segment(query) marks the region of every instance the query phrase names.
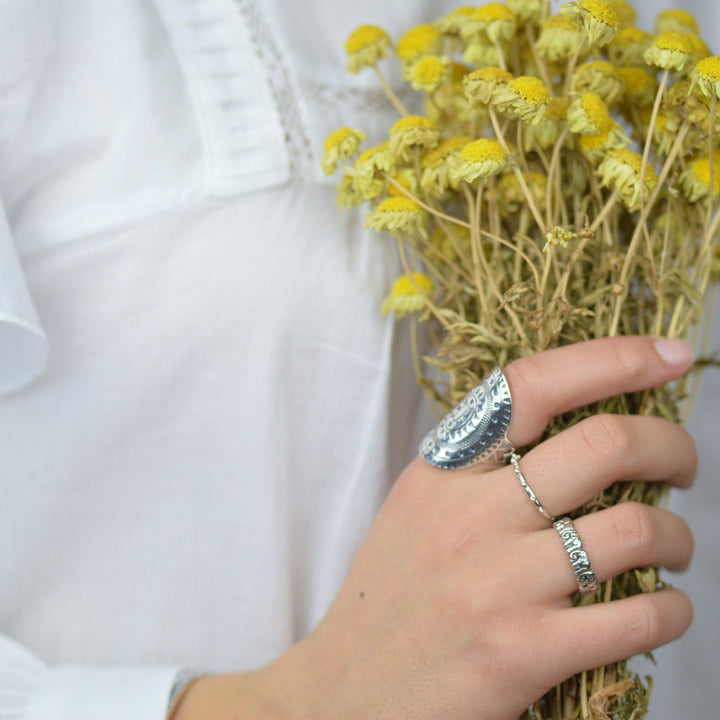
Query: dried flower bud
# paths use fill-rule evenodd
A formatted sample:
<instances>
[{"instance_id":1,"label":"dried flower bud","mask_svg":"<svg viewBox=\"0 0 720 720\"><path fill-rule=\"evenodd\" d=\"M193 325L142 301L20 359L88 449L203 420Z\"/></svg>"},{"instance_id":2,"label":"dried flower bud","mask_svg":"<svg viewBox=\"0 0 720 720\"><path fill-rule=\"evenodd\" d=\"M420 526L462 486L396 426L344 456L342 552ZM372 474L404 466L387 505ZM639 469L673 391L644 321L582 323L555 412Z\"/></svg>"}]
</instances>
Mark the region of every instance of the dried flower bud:
<instances>
[{"instance_id":1,"label":"dried flower bud","mask_svg":"<svg viewBox=\"0 0 720 720\"><path fill-rule=\"evenodd\" d=\"M406 197L397 196L388 198L379 204L374 211L366 213L364 227L381 231L400 232L408 234L418 234L423 237L427 237L426 220L425 213L417 203Z\"/></svg>"},{"instance_id":2,"label":"dried flower bud","mask_svg":"<svg viewBox=\"0 0 720 720\"><path fill-rule=\"evenodd\" d=\"M600 96L591 92L585 92L570 104L567 115L568 126L571 132L579 134L596 135L606 131L611 126L611 119L606 105Z\"/></svg>"},{"instance_id":3,"label":"dried flower bud","mask_svg":"<svg viewBox=\"0 0 720 720\"><path fill-rule=\"evenodd\" d=\"M597 173L601 179L601 185L616 190L620 199L632 213L640 208L641 187L640 182L643 164L641 155L627 148L619 148L609 151L599 166ZM650 192L656 187L658 180L657 171L647 162L645 165L643 183L645 191Z\"/></svg>"},{"instance_id":4,"label":"dried flower bud","mask_svg":"<svg viewBox=\"0 0 720 720\"><path fill-rule=\"evenodd\" d=\"M450 59L444 56L440 57L433 55L425 55L416 61L409 67L408 78L411 82L412 86L415 90L423 90L429 93L434 91L448 78L450 71Z\"/></svg>"},{"instance_id":5,"label":"dried flower bud","mask_svg":"<svg viewBox=\"0 0 720 720\"><path fill-rule=\"evenodd\" d=\"M454 136L441 141L436 148L424 156L421 163L422 172L420 182L421 187L434 196L441 197L452 186L450 174L451 164L449 158L453 155L458 160L463 147L471 141L471 137L463 136Z\"/></svg>"},{"instance_id":6,"label":"dried flower bud","mask_svg":"<svg viewBox=\"0 0 720 720\"><path fill-rule=\"evenodd\" d=\"M466 96L471 102L487 105L491 104L499 91L501 89L507 86L514 78L510 72L499 67L493 66L487 66L469 73L463 80L464 91Z\"/></svg>"},{"instance_id":7,"label":"dried flower bud","mask_svg":"<svg viewBox=\"0 0 720 720\"><path fill-rule=\"evenodd\" d=\"M363 68L375 66L381 58L386 57L392 45L391 39L385 30L379 27L371 25L364 25L355 29L344 44L348 57L347 68L349 72L356 73Z\"/></svg>"},{"instance_id":8,"label":"dried flower bud","mask_svg":"<svg viewBox=\"0 0 720 720\"><path fill-rule=\"evenodd\" d=\"M399 119L390 129L389 149L394 156L402 160L409 159L412 154L412 149L416 147L423 148L434 148L439 141L440 132L436 125L426 117L417 115L413 115Z\"/></svg>"},{"instance_id":9,"label":"dried flower bud","mask_svg":"<svg viewBox=\"0 0 720 720\"><path fill-rule=\"evenodd\" d=\"M653 39L652 35L641 29L633 26L629 26L620 30L615 37L607 47L606 51L610 62L614 65L631 65L638 66L644 64L644 54Z\"/></svg>"},{"instance_id":10,"label":"dried flower bud","mask_svg":"<svg viewBox=\"0 0 720 720\"><path fill-rule=\"evenodd\" d=\"M499 173L507 164L508 159L507 154L498 141L491 139L481 138L465 145L457 158L451 156L448 160L451 166L451 179L455 182L463 181L471 183L478 179Z\"/></svg>"},{"instance_id":11,"label":"dried flower bud","mask_svg":"<svg viewBox=\"0 0 720 720\"><path fill-rule=\"evenodd\" d=\"M571 18L565 15L550 16L543 24L540 35L536 43L535 49L541 57L552 63L559 63L566 62L574 55L584 36L583 31Z\"/></svg>"},{"instance_id":12,"label":"dried flower bud","mask_svg":"<svg viewBox=\"0 0 720 720\"><path fill-rule=\"evenodd\" d=\"M679 176L679 183L688 200L693 203L710 195L711 184L710 161L709 157L705 156L697 159L689 163L687 169ZM713 197L720 195L720 156L715 156L713 160L712 185L712 193Z\"/></svg>"},{"instance_id":13,"label":"dried flower bud","mask_svg":"<svg viewBox=\"0 0 720 720\"><path fill-rule=\"evenodd\" d=\"M620 99L624 91L624 84L615 67L607 61L591 61L578 66L573 75L571 84L572 92L576 93L591 92L598 94L606 104L611 105Z\"/></svg>"},{"instance_id":14,"label":"dried flower bud","mask_svg":"<svg viewBox=\"0 0 720 720\"><path fill-rule=\"evenodd\" d=\"M347 159L355 155L358 151L360 144L366 139L365 132L347 127L343 127L331 133L325 141L324 152L321 162L321 166L325 174L330 175L336 172L339 162Z\"/></svg>"},{"instance_id":15,"label":"dried flower bud","mask_svg":"<svg viewBox=\"0 0 720 720\"><path fill-rule=\"evenodd\" d=\"M396 318L400 319L409 313L422 310L427 304L426 298L434 292L434 283L425 273L414 273L410 275L403 275L396 280L389 295L385 298L382 308L383 315L393 312Z\"/></svg>"},{"instance_id":16,"label":"dried flower bud","mask_svg":"<svg viewBox=\"0 0 720 720\"><path fill-rule=\"evenodd\" d=\"M679 32L671 31L666 31L655 38L644 54L644 59L649 64L664 69L682 70L693 52L693 46L687 35Z\"/></svg>"},{"instance_id":17,"label":"dried flower bud","mask_svg":"<svg viewBox=\"0 0 720 720\"><path fill-rule=\"evenodd\" d=\"M511 40L517 32L517 18L507 5L500 2L489 2L475 9L460 29L461 34L465 39L475 36L479 33L484 33L492 43Z\"/></svg>"},{"instance_id":18,"label":"dried flower bud","mask_svg":"<svg viewBox=\"0 0 720 720\"><path fill-rule=\"evenodd\" d=\"M691 13L683 9L676 8L663 11L658 14L656 20L655 29L657 33L662 33L670 31L695 34L699 33L699 27L697 22Z\"/></svg>"},{"instance_id":19,"label":"dried flower bud","mask_svg":"<svg viewBox=\"0 0 720 720\"><path fill-rule=\"evenodd\" d=\"M658 86L656 78L643 67L635 67L630 66L618 68L617 72L624 84L625 90L623 99L624 103L636 107L644 107L652 105L656 96Z\"/></svg>"},{"instance_id":20,"label":"dried flower bud","mask_svg":"<svg viewBox=\"0 0 720 720\"><path fill-rule=\"evenodd\" d=\"M637 14L633 6L626 0L608 0L608 2L614 11L616 15L621 29L630 26L635 25L637 18Z\"/></svg>"},{"instance_id":21,"label":"dried flower bud","mask_svg":"<svg viewBox=\"0 0 720 720\"><path fill-rule=\"evenodd\" d=\"M532 76L523 76L516 78L500 89L494 99L494 104L498 109L511 117L520 119L533 124L539 123L545 113L551 97L549 90L541 80Z\"/></svg>"},{"instance_id":22,"label":"dried flower bud","mask_svg":"<svg viewBox=\"0 0 720 720\"><path fill-rule=\"evenodd\" d=\"M589 42L592 45L603 46L610 42L619 30L619 21L611 5L605 0L577 0L577 2L567 2L560 9L560 13L564 14L583 26Z\"/></svg>"},{"instance_id":23,"label":"dried flower bud","mask_svg":"<svg viewBox=\"0 0 720 720\"><path fill-rule=\"evenodd\" d=\"M700 90L702 94L708 97L720 98L720 57L713 56L704 59L697 63L691 74L691 80L690 93L696 87Z\"/></svg>"},{"instance_id":24,"label":"dried flower bud","mask_svg":"<svg viewBox=\"0 0 720 720\"><path fill-rule=\"evenodd\" d=\"M437 28L431 24L424 24L413 27L409 30L399 39L396 49L397 54L404 67L411 64L423 55L437 55L441 53L442 49L441 37Z\"/></svg>"}]
</instances>

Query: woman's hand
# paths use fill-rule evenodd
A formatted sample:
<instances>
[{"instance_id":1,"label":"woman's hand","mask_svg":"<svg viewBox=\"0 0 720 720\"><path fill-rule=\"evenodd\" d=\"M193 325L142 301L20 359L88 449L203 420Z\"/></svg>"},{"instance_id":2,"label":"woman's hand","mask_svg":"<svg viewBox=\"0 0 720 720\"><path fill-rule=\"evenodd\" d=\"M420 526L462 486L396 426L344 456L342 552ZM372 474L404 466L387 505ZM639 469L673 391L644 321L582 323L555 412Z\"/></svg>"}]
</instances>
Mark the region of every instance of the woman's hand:
<instances>
[{"instance_id":1,"label":"woman's hand","mask_svg":"<svg viewBox=\"0 0 720 720\"><path fill-rule=\"evenodd\" d=\"M572 674L648 651L681 636L692 621L692 605L680 590L667 589L610 603L572 608L571 596L577 589L576 578L560 536L527 498L511 466L439 470L416 458L401 475L382 508L327 616L309 636L272 664L255 673L210 677L196 684L174 718L279 718L290 719L514 720L539 697ZM696 474L696 453L692 439L682 427L659 418L605 415L586 419L528 452L521 460L522 471L547 510L557 518L573 510L619 479L648 480L689 488ZM630 337L597 340L553 350L513 362L505 370L514 405L508 437L517 448L536 440L554 415L612 396L659 386L684 374L692 363L691 351L682 343ZM668 511L634 503L627 503L578 519L575 524L599 582L632 568L653 565L677 571L688 567L694 544L686 522Z\"/></svg>"}]
</instances>

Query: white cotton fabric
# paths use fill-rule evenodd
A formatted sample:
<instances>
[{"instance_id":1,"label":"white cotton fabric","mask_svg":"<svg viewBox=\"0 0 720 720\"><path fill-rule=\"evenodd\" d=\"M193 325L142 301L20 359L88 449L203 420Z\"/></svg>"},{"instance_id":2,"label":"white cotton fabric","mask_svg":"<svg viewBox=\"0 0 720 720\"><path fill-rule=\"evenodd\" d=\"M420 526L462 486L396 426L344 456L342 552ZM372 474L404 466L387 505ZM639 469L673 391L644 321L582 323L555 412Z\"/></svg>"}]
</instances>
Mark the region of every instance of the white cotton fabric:
<instances>
[{"instance_id":1,"label":"white cotton fabric","mask_svg":"<svg viewBox=\"0 0 720 720\"><path fill-rule=\"evenodd\" d=\"M406 327L380 315L381 303L399 269L393 239L364 232L360 213L337 213L333 185L317 171L324 135L340 125L360 126L377 138L394 119L371 74L346 75L342 41L357 24L379 22L395 35L454 6L450 2L152 0L0 0L0 194L8 222L0 226L0 463L0 720L162 720L176 670L188 666L206 672L251 669L273 659L309 631L324 614L393 479L415 452L415 421L421 404L408 357ZM674 687L690 693L694 674L678 663L652 718L659 720L676 699Z\"/></svg>"}]
</instances>

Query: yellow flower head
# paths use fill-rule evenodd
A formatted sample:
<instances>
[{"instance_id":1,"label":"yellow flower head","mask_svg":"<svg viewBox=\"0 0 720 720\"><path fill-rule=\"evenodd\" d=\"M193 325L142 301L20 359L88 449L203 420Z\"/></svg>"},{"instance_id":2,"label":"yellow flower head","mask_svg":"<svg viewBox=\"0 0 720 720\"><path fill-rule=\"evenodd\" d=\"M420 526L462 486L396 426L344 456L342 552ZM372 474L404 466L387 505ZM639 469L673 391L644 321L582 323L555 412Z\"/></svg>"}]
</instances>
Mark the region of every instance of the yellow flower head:
<instances>
[{"instance_id":1,"label":"yellow flower head","mask_svg":"<svg viewBox=\"0 0 720 720\"><path fill-rule=\"evenodd\" d=\"M410 66L408 74L413 88L416 90L423 90L429 93L434 91L448 78L450 71L450 60L446 57L440 57L433 55L426 55L421 57Z\"/></svg>"},{"instance_id":2,"label":"yellow flower head","mask_svg":"<svg viewBox=\"0 0 720 720\"><path fill-rule=\"evenodd\" d=\"M628 66L619 68L617 71L625 86L624 102L635 107L645 107L653 104L657 91L658 87L656 78L643 67Z\"/></svg>"},{"instance_id":3,"label":"yellow flower head","mask_svg":"<svg viewBox=\"0 0 720 720\"><path fill-rule=\"evenodd\" d=\"M498 66L500 63L500 54L497 47L481 34L477 34L469 39L464 46L462 56L464 61L470 65L477 67L492 66Z\"/></svg>"},{"instance_id":4,"label":"yellow flower head","mask_svg":"<svg viewBox=\"0 0 720 720\"><path fill-rule=\"evenodd\" d=\"M711 184L710 173L710 162L709 157L705 156L691 162L679 178L680 185L687 198L691 203L709 197ZM720 156L715 155L713 159L712 188L713 197L720 195Z\"/></svg>"},{"instance_id":5,"label":"yellow flower head","mask_svg":"<svg viewBox=\"0 0 720 720\"><path fill-rule=\"evenodd\" d=\"M421 187L434 196L441 197L452 184L450 176L450 166L449 157L454 156L459 157L463 147L470 142L470 138L466 136L453 136L441 141L436 148L424 156L421 163L422 172L420 182Z\"/></svg>"},{"instance_id":6,"label":"yellow flower head","mask_svg":"<svg viewBox=\"0 0 720 720\"><path fill-rule=\"evenodd\" d=\"M462 227L458 227L454 229L449 233L445 232L442 227L437 227L430 235L429 242L433 250L444 260L448 260L452 261L458 258L458 253L470 256L471 252L471 235L469 229Z\"/></svg>"},{"instance_id":7,"label":"yellow flower head","mask_svg":"<svg viewBox=\"0 0 720 720\"><path fill-rule=\"evenodd\" d=\"M385 30L379 27L371 25L363 25L354 30L346 41L345 46L348 57L347 70L352 73L356 73L364 67L375 66L380 59L386 57L392 45L391 39Z\"/></svg>"},{"instance_id":8,"label":"yellow flower head","mask_svg":"<svg viewBox=\"0 0 720 720\"><path fill-rule=\"evenodd\" d=\"M638 66L644 64L644 54L653 39L652 35L641 29L633 26L627 26L620 30L613 40L607 47L606 51L609 59L612 64L617 66L622 65L631 65Z\"/></svg>"},{"instance_id":9,"label":"yellow flower head","mask_svg":"<svg viewBox=\"0 0 720 720\"><path fill-rule=\"evenodd\" d=\"M685 10L676 8L660 12L657 16L655 28L657 33L663 33L669 31L697 34L699 33L699 26L692 14Z\"/></svg>"},{"instance_id":10,"label":"yellow flower head","mask_svg":"<svg viewBox=\"0 0 720 720\"><path fill-rule=\"evenodd\" d=\"M489 2L475 9L460 30L462 36L467 38L483 32L492 43L511 40L517 32L517 18L513 12L508 6L500 2Z\"/></svg>"},{"instance_id":11,"label":"yellow flower head","mask_svg":"<svg viewBox=\"0 0 720 720\"><path fill-rule=\"evenodd\" d=\"M487 105L491 103L500 89L505 87L514 79L511 73L499 67L491 66L487 66L474 71L465 76L463 80L464 91L467 98L472 102Z\"/></svg>"},{"instance_id":12,"label":"yellow flower head","mask_svg":"<svg viewBox=\"0 0 720 720\"><path fill-rule=\"evenodd\" d=\"M686 34L674 31L666 31L656 37L644 54L644 59L649 64L664 69L682 70L693 52L693 45Z\"/></svg>"},{"instance_id":13,"label":"yellow flower head","mask_svg":"<svg viewBox=\"0 0 720 720\"><path fill-rule=\"evenodd\" d=\"M507 173L498 180L495 187L494 194L500 214L505 217L515 215L522 207L527 206L527 198L515 173ZM545 198L547 187L547 177L541 173L532 171L524 174L526 183L536 198L541 199Z\"/></svg>"},{"instance_id":14,"label":"yellow flower head","mask_svg":"<svg viewBox=\"0 0 720 720\"><path fill-rule=\"evenodd\" d=\"M455 182L463 181L471 183L479 178L497 174L506 166L508 159L507 154L498 141L491 139L482 138L466 144L462 149L458 158L450 157L451 165L451 179Z\"/></svg>"},{"instance_id":15,"label":"yellow flower head","mask_svg":"<svg viewBox=\"0 0 720 720\"><path fill-rule=\"evenodd\" d=\"M533 124L539 123L545 113L551 97L549 90L541 80L532 76L521 76L511 81L498 92L494 100L495 106L501 111L514 118L518 118Z\"/></svg>"},{"instance_id":16,"label":"yellow flower head","mask_svg":"<svg viewBox=\"0 0 720 720\"><path fill-rule=\"evenodd\" d=\"M396 49L397 54L405 67L424 55L438 55L442 49L442 40L438 29L432 24L423 24L414 27L409 30L399 39Z\"/></svg>"},{"instance_id":17,"label":"yellow flower head","mask_svg":"<svg viewBox=\"0 0 720 720\"><path fill-rule=\"evenodd\" d=\"M578 0L574 2L567 2L561 7L560 12L567 15L578 23L582 25L591 45L603 46L611 41L619 29L619 22L616 14L611 5L605 0Z\"/></svg>"},{"instance_id":18,"label":"yellow flower head","mask_svg":"<svg viewBox=\"0 0 720 720\"><path fill-rule=\"evenodd\" d=\"M323 157L321 159L321 166L325 174L330 175L336 172L339 161L343 161L355 155L358 151L360 144L366 139L365 132L347 127L343 127L331 133L325 141Z\"/></svg>"},{"instance_id":19,"label":"yellow flower head","mask_svg":"<svg viewBox=\"0 0 720 720\"><path fill-rule=\"evenodd\" d=\"M432 148L437 145L440 137L440 131L436 125L426 117L417 115L412 115L400 119L390 128L389 151L398 158L405 160L412 156L413 148Z\"/></svg>"},{"instance_id":20,"label":"yellow flower head","mask_svg":"<svg viewBox=\"0 0 720 720\"><path fill-rule=\"evenodd\" d=\"M569 107L567 115L568 125L571 132L579 134L596 135L606 131L611 126L611 119L606 104L598 94L590 92L586 92L572 102Z\"/></svg>"},{"instance_id":21,"label":"yellow flower head","mask_svg":"<svg viewBox=\"0 0 720 720\"><path fill-rule=\"evenodd\" d=\"M508 6L517 17L519 21L526 23L538 23L542 14L542 10L543 4L542 0L507 0Z\"/></svg>"},{"instance_id":22,"label":"yellow flower head","mask_svg":"<svg viewBox=\"0 0 720 720\"><path fill-rule=\"evenodd\" d=\"M608 0L609 4L615 12L621 29L625 27L635 25L637 18L637 13L631 4L625 0Z\"/></svg>"},{"instance_id":23,"label":"yellow flower head","mask_svg":"<svg viewBox=\"0 0 720 720\"><path fill-rule=\"evenodd\" d=\"M566 62L574 55L584 36L583 32L574 20L566 15L550 16L543 24L540 35L536 43L535 48L539 55L552 63Z\"/></svg>"},{"instance_id":24,"label":"yellow flower head","mask_svg":"<svg viewBox=\"0 0 720 720\"><path fill-rule=\"evenodd\" d=\"M701 91L704 96L711 97L720 98L720 57L714 56L703 59L697 63L691 74L691 82L690 93L696 87Z\"/></svg>"},{"instance_id":25,"label":"yellow flower head","mask_svg":"<svg viewBox=\"0 0 720 720\"><path fill-rule=\"evenodd\" d=\"M620 148L609 151L599 166L597 171L603 186L617 190L619 197L632 213L640 208L641 189L640 182L642 166L642 155L626 148ZM658 178L655 170L650 164L646 164L643 183L646 193L650 192L657 186Z\"/></svg>"},{"instance_id":26,"label":"yellow flower head","mask_svg":"<svg viewBox=\"0 0 720 720\"><path fill-rule=\"evenodd\" d=\"M395 171L395 159L389 148L389 143L385 142L378 146L369 148L360 155L354 166L355 178L355 186L360 195L365 199L372 199L384 192L386 187L385 173L392 175Z\"/></svg>"},{"instance_id":27,"label":"yellow flower head","mask_svg":"<svg viewBox=\"0 0 720 720\"><path fill-rule=\"evenodd\" d=\"M711 56L711 52L706 44L699 35L692 33L688 33L687 36L693 47L692 59L697 62Z\"/></svg>"},{"instance_id":28,"label":"yellow flower head","mask_svg":"<svg viewBox=\"0 0 720 720\"><path fill-rule=\"evenodd\" d=\"M423 237L427 235L425 214L421 207L414 201L404 196L392 196L380 203L374 211L368 212L365 216L365 228L370 228L380 231L400 232L410 235L419 235Z\"/></svg>"},{"instance_id":29,"label":"yellow flower head","mask_svg":"<svg viewBox=\"0 0 720 720\"><path fill-rule=\"evenodd\" d=\"M383 315L393 312L398 320L409 313L422 310L426 305L426 299L434 292L434 285L431 279L424 273L412 273L412 275L404 275L396 280L390 293L383 302L382 311Z\"/></svg>"},{"instance_id":30,"label":"yellow flower head","mask_svg":"<svg viewBox=\"0 0 720 720\"><path fill-rule=\"evenodd\" d=\"M591 61L577 67L571 81L572 93L592 92L596 93L610 106L621 97L624 91L624 84L615 67L607 61Z\"/></svg>"},{"instance_id":31,"label":"yellow flower head","mask_svg":"<svg viewBox=\"0 0 720 720\"><path fill-rule=\"evenodd\" d=\"M468 19L472 17L476 7L472 5L465 5L457 8L453 10L444 17L436 21L436 25L439 31L444 34L449 36L456 37L460 34L462 28L466 23Z\"/></svg>"}]
</instances>

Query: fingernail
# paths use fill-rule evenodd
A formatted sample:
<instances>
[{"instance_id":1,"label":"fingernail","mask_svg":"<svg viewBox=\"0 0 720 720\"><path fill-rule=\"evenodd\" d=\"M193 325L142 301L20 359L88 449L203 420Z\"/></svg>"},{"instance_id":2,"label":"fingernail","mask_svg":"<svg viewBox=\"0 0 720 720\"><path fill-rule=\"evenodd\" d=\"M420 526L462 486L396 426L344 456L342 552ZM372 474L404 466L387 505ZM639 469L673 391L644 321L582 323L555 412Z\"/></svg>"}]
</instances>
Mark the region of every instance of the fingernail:
<instances>
[{"instance_id":1,"label":"fingernail","mask_svg":"<svg viewBox=\"0 0 720 720\"><path fill-rule=\"evenodd\" d=\"M685 341L675 339L659 338L655 338L655 347L658 353L667 364L677 366L690 364L694 359L694 352L691 346Z\"/></svg>"}]
</instances>

